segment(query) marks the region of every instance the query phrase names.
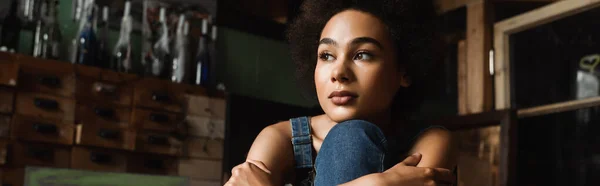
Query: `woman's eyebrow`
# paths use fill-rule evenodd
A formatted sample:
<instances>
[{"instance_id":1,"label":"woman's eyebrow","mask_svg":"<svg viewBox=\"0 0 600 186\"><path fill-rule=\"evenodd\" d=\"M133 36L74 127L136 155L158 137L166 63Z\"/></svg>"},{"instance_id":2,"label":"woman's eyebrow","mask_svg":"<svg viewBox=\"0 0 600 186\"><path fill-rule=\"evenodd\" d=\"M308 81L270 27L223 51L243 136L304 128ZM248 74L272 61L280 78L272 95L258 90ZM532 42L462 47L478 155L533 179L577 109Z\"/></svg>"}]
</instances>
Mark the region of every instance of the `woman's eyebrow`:
<instances>
[{"instance_id":1,"label":"woman's eyebrow","mask_svg":"<svg viewBox=\"0 0 600 186\"><path fill-rule=\"evenodd\" d=\"M351 45L357 45L366 43L370 43L375 45L379 48L383 50L383 45L377 40L373 38L369 37L360 37L356 38L351 41Z\"/></svg>"},{"instance_id":2,"label":"woman's eyebrow","mask_svg":"<svg viewBox=\"0 0 600 186\"><path fill-rule=\"evenodd\" d=\"M328 45L332 45L336 47L338 46L338 43L334 40L330 38L324 38L319 41L319 45L323 44Z\"/></svg>"}]
</instances>

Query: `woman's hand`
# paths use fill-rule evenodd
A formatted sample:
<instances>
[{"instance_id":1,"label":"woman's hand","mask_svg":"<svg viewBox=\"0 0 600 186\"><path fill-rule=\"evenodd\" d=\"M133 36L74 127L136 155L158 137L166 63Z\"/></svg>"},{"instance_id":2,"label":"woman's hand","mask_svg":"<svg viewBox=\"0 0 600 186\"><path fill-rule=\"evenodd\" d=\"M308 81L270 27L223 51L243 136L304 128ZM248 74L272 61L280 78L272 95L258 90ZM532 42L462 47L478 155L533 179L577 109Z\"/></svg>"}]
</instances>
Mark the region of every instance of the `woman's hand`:
<instances>
[{"instance_id":1,"label":"woman's hand","mask_svg":"<svg viewBox=\"0 0 600 186\"><path fill-rule=\"evenodd\" d=\"M247 160L246 162L241 164L237 166L232 169L232 175L228 181L224 186L270 186L274 185L270 177L271 173L262 162L253 160Z\"/></svg>"},{"instance_id":2,"label":"woman's hand","mask_svg":"<svg viewBox=\"0 0 600 186\"><path fill-rule=\"evenodd\" d=\"M379 175L383 185L390 185L417 186L415 185L424 186L442 186L455 184L456 177L451 170L446 169L442 168L437 168L415 167L420 162L422 155L417 153L406 158L405 160L384 172Z\"/></svg>"}]
</instances>

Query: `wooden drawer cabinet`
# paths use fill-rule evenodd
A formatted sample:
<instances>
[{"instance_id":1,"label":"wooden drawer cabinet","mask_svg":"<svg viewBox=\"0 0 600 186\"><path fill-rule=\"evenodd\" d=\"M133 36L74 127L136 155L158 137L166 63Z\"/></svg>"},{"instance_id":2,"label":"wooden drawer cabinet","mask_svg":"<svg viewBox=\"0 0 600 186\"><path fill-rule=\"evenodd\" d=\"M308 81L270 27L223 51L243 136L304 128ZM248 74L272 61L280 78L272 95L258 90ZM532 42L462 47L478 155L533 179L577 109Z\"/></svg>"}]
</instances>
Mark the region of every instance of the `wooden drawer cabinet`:
<instances>
[{"instance_id":1,"label":"wooden drawer cabinet","mask_svg":"<svg viewBox=\"0 0 600 186\"><path fill-rule=\"evenodd\" d=\"M74 110L75 104L74 100L69 99L45 94L33 93L18 93L16 101L16 113L26 116L37 117L45 119L50 119L66 121L73 121L74 117Z\"/></svg>"},{"instance_id":2,"label":"wooden drawer cabinet","mask_svg":"<svg viewBox=\"0 0 600 186\"><path fill-rule=\"evenodd\" d=\"M186 145L184 149L184 156L192 158L213 159L223 159L223 140L218 139L214 139L204 138L193 137L186 141Z\"/></svg>"},{"instance_id":3,"label":"wooden drawer cabinet","mask_svg":"<svg viewBox=\"0 0 600 186\"><path fill-rule=\"evenodd\" d=\"M53 167L66 168L70 167L70 162L71 156L70 147L64 146L56 146L45 144L23 143L18 143L13 146L13 153L12 160L14 161L14 165L18 167L26 166L46 166Z\"/></svg>"},{"instance_id":4,"label":"wooden drawer cabinet","mask_svg":"<svg viewBox=\"0 0 600 186\"><path fill-rule=\"evenodd\" d=\"M11 115L4 115L0 114L0 137L6 138L10 136L11 117Z\"/></svg>"},{"instance_id":5,"label":"wooden drawer cabinet","mask_svg":"<svg viewBox=\"0 0 600 186\"><path fill-rule=\"evenodd\" d=\"M24 116L20 115L14 115L12 129L12 135L21 140L51 143L69 145L73 143L74 127L73 123L66 123L62 121L56 120L42 119L31 117Z\"/></svg>"},{"instance_id":6,"label":"wooden drawer cabinet","mask_svg":"<svg viewBox=\"0 0 600 186\"><path fill-rule=\"evenodd\" d=\"M17 79L18 75L19 67L18 63L14 62L15 55L3 52L0 52L0 85L7 86L16 86L17 84Z\"/></svg>"},{"instance_id":7,"label":"wooden drawer cabinet","mask_svg":"<svg viewBox=\"0 0 600 186\"><path fill-rule=\"evenodd\" d=\"M73 67L70 63L35 58L27 56L20 56L19 59L20 65L20 69L18 86L20 90L28 92L38 92L57 95L65 97L71 97L74 95L75 87L75 80L73 71Z\"/></svg>"},{"instance_id":8,"label":"wooden drawer cabinet","mask_svg":"<svg viewBox=\"0 0 600 186\"><path fill-rule=\"evenodd\" d=\"M179 162L179 176L186 176L195 179L218 180L222 179L221 178L222 170L222 162L220 161L205 160L195 159L181 159Z\"/></svg>"},{"instance_id":9,"label":"wooden drawer cabinet","mask_svg":"<svg viewBox=\"0 0 600 186\"><path fill-rule=\"evenodd\" d=\"M150 78L145 78L135 83L134 96L134 105L137 107L143 107L156 109L168 111L173 112L181 112L183 107L186 103L186 99L184 94L185 90L185 86L177 84L170 83L166 81Z\"/></svg>"},{"instance_id":10,"label":"wooden drawer cabinet","mask_svg":"<svg viewBox=\"0 0 600 186\"><path fill-rule=\"evenodd\" d=\"M137 154L131 154L128 159L127 171L129 172L147 174L173 175L178 175L178 160L174 157L149 154L135 153Z\"/></svg>"},{"instance_id":11,"label":"wooden drawer cabinet","mask_svg":"<svg viewBox=\"0 0 600 186\"><path fill-rule=\"evenodd\" d=\"M226 102L224 99L216 98L210 98L209 101L211 116L213 118L224 120L226 116Z\"/></svg>"},{"instance_id":12,"label":"wooden drawer cabinet","mask_svg":"<svg viewBox=\"0 0 600 186\"><path fill-rule=\"evenodd\" d=\"M183 119L179 115L174 113L162 112L136 108L134 111L132 118L135 126L139 128L151 130L156 130L163 131L167 132L172 131L177 128L177 125L181 123Z\"/></svg>"},{"instance_id":13,"label":"wooden drawer cabinet","mask_svg":"<svg viewBox=\"0 0 600 186\"><path fill-rule=\"evenodd\" d=\"M89 100L99 102L104 102L124 106L129 106L132 104L133 90L132 82L136 79L135 75L120 73L99 68L80 65L76 65L75 72L77 78L76 93L77 100Z\"/></svg>"},{"instance_id":14,"label":"wooden drawer cabinet","mask_svg":"<svg viewBox=\"0 0 600 186\"><path fill-rule=\"evenodd\" d=\"M0 169L1 175L0 183L4 186L22 186L24 185L25 173L25 169L23 168L6 168L6 167Z\"/></svg>"},{"instance_id":15,"label":"wooden drawer cabinet","mask_svg":"<svg viewBox=\"0 0 600 186\"><path fill-rule=\"evenodd\" d=\"M0 113L12 113L13 111L14 95L14 91L6 89L4 89L0 87Z\"/></svg>"},{"instance_id":16,"label":"wooden drawer cabinet","mask_svg":"<svg viewBox=\"0 0 600 186\"><path fill-rule=\"evenodd\" d=\"M186 95L187 100L187 114L190 115L200 116L209 117L211 116L210 102L210 98L204 95Z\"/></svg>"},{"instance_id":17,"label":"wooden drawer cabinet","mask_svg":"<svg viewBox=\"0 0 600 186\"><path fill-rule=\"evenodd\" d=\"M225 124L224 120L217 119L205 117L193 116L186 116L185 122L188 126L188 133L193 136L204 137L215 138L220 139L224 139L225 128Z\"/></svg>"},{"instance_id":18,"label":"wooden drawer cabinet","mask_svg":"<svg viewBox=\"0 0 600 186\"><path fill-rule=\"evenodd\" d=\"M71 168L80 169L101 171L120 172L125 172L127 164L127 157L124 153L120 152L112 151L104 149L89 148L83 147L73 147L72 151Z\"/></svg>"},{"instance_id":19,"label":"wooden drawer cabinet","mask_svg":"<svg viewBox=\"0 0 600 186\"><path fill-rule=\"evenodd\" d=\"M136 135L134 131L125 129L121 129L112 127L101 127L93 125L82 125L77 125L77 130L75 140L76 144L88 145L93 146L100 147L121 149L130 150L134 149Z\"/></svg>"},{"instance_id":20,"label":"wooden drawer cabinet","mask_svg":"<svg viewBox=\"0 0 600 186\"><path fill-rule=\"evenodd\" d=\"M87 103L78 103L76 107L75 120L78 124L82 124L85 126L93 125L101 127L109 127L126 128L130 127L130 122L131 110L128 108L117 107L103 104Z\"/></svg>"},{"instance_id":21,"label":"wooden drawer cabinet","mask_svg":"<svg viewBox=\"0 0 600 186\"><path fill-rule=\"evenodd\" d=\"M172 137L167 133L154 132L146 131L138 131L136 139L136 151L141 152L161 154L170 155L180 155L183 147L182 148L183 142Z\"/></svg>"}]
</instances>

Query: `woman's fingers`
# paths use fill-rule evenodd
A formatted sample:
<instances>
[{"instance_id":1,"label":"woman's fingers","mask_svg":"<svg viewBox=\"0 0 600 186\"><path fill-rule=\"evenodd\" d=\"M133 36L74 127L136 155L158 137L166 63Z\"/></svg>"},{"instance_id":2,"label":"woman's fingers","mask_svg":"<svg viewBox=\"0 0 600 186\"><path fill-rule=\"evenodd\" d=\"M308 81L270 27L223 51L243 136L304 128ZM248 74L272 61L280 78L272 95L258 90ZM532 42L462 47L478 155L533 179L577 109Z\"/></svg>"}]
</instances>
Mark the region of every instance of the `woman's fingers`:
<instances>
[{"instance_id":1,"label":"woman's fingers","mask_svg":"<svg viewBox=\"0 0 600 186\"><path fill-rule=\"evenodd\" d=\"M401 164L405 166L416 166L420 162L422 155L420 153L416 153L410 156L409 156L400 163L398 164Z\"/></svg>"},{"instance_id":2,"label":"woman's fingers","mask_svg":"<svg viewBox=\"0 0 600 186\"><path fill-rule=\"evenodd\" d=\"M451 184L455 184L456 179L456 175L450 170L442 168L429 168L431 169L433 173L433 175L432 179L437 182L435 183Z\"/></svg>"}]
</instances>

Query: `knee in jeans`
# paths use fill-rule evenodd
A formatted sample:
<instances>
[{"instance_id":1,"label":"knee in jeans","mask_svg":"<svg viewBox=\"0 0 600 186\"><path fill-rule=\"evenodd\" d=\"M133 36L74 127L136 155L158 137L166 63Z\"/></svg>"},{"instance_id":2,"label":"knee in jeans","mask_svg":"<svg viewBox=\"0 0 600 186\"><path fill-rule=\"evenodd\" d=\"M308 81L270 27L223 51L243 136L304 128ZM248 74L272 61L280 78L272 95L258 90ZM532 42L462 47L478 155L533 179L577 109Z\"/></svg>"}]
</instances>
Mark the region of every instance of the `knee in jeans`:
<instances>
[{"instance_id":1,"label":"knee in jeans","mask_svg":"<svg viewBox=\"0 0 600 186\"><path fill-rule=\"evenodd\" d=\"M327 136L338 138L342 137L348 137L352 138L366 134L369 138L374 139L379 139L383 140L384 136L380 129L374 124L367 121L361 120L349 120L337 124L330 130Z\"/></svg>"}]
</instances>

